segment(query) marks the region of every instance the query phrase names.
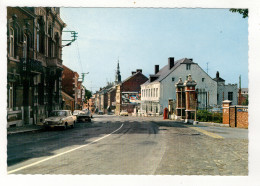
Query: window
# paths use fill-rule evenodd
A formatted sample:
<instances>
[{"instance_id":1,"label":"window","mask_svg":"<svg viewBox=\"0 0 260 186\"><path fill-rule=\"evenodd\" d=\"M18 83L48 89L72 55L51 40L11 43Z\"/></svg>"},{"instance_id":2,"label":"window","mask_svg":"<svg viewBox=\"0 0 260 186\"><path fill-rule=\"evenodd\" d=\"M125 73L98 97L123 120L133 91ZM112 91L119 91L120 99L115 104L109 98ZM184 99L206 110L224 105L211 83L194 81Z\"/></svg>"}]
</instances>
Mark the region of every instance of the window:
<instances>
[{"instance_id":1,"label":"window","mask_svg":"<svg viewBox=\"0 0 260 186\"><path fill-rule=\"evenodd\" d=\"M8 94L8 108L13 108L13 83L9 83Z\"/></svg>"},{"instance_id":2,"label":"window","mask_svg":"<svg viewBox=\"0 0 260 186\"><path fill-rule=\"evenodd\" d=\"M205 78L202 78L202 82L204 82Z\"/></svg>"},{"instance_id":3,"label":"window","mask_svg":"<svg viewBox=\"0 0 260 186\"><path fill-rule=\"evenodd\" d=\"M186 70L190 70L191 66L191 64L186 64Z\"/></svg>"},{"instance_id":4,"label":"window","mask_svg":"<svg viewBox=\"0 0 260 186\"><path fill-rule=\"evenodd\" d=\"M56 38L55 45L55 56L58 58L60 58L60 39L58 35L56 35L55 40Z\"/></svg>"},{"instance_id":5,"label":"window","mask_svg":"<svg viewBox=\"0 0 260 186\"><path fill-rule=\"evenodd\" d=\"M9 53L10 57L14 57L14 29L12 28L10 28L10 40Z\"/></svg>"},{"instance_id":6,"label":"window","mask_svg":"<svg viewBox=\"0 0 260 186\"><path fill-rule=\"evenodd\" d=\"M23 57L25 60L26 62L27 58L27 37L24 33L23 47Z\"/></svg>"},{"instance_id":7,"label":"window","mask_svg":"<svg viewBox=\"0 0 260 186\"><path fill-rule=\"evenodd\" d=\"M176 80L174 79L176 78L172 77L172 81Z\"/></svg>"},{"instance_id":8,"label":"window","mask_svg":"<svg viewBox=\"0 0 260 186\"><path fill-rule=\"evenodd\" d=\"M39 33L40 35L39 31L40 33L40 26L38 22L37 27L37 34L36 38L37 46L37 52L39 52L39 48L40 44L39 41L40 43L40 38Z\"/></svg>"},{"instance_id":9,"label":"window","mask_svg":"<svg viewBox=\"0 0 260 186\"><path fill-rule=\"evenodd\" d=\"M228 92L228 100L233 100L233 92Z\"/></svg>"},{"instance_id":10,"label":"window","mask_svg":"<svg viewBox=\"0 0 260 186\"><path fill-rule=\"evenodd\" d=\"M156 97L158 97L158 88L156 88Z\"/></svg>"},{"instance_id":11,"label":"window","mask_svg":"<svg viewBox=\"0 0 260 186\"><path fill-rule=\"evenodd\" d=\"M39 19L37 25L37 33L36 38L37 48L37 52L39 52L43 54L44 54L44 49L45 51L44 46L45 46L44 43L44 27L43 20L41 19Z\"/></svg>"},{"instance_id":12,"label":"window","mask_svg":"<svg viewBox=\"0 0 260 186\"><path fill-rule=\"evenodd\" d=\"M155 97L155 87L153 91L154 92L153 97Z\"/></svg>"}]
</instances>

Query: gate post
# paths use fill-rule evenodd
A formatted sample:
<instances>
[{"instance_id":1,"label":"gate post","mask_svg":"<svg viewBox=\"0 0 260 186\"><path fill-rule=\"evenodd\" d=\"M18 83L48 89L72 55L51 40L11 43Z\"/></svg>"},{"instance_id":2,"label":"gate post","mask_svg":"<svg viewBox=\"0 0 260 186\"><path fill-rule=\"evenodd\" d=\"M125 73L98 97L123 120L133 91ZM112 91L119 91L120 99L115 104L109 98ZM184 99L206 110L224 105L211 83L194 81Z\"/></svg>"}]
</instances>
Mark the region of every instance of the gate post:
<instances>
[{"instance_id":1,"label":"gate post","mask_svg":"<svg viewBox=\"0 0 260 186\"><path fill-rule=\"evenodd\" d=\"M223 116L223 124L227 124L230 125L230 106L232 102L230 100L226 100L222 102Z\"/></svg>"}]
</instances>

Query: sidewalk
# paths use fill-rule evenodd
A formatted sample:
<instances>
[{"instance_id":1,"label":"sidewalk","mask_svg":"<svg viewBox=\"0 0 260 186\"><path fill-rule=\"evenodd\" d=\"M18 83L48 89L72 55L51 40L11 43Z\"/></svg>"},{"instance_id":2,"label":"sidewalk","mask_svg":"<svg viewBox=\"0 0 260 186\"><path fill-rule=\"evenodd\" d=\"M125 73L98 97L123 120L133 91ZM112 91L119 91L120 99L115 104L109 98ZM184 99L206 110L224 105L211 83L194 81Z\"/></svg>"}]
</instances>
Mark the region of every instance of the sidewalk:
<instances>
[{"instance_id":1,"label":"sidewalk","mask_svg":"<svg viewBox=\"0 0 260 186\"><path fill-rule=\"evenodd\" d=\"M26 125L24 126L23 126L7 128L7 135L15 134L19 133L34 132L39 131L43 129L43 126L39 125Z\"/></svg>"}]
</instances>

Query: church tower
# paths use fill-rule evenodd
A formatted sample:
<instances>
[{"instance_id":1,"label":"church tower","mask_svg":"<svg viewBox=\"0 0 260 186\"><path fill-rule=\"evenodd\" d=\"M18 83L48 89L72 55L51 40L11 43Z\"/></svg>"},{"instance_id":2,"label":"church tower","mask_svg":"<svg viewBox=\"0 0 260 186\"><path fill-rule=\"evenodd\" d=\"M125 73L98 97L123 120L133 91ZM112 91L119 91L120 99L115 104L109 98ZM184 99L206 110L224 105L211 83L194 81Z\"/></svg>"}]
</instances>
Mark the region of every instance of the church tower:
<instances>
[{"instance_id":1,"label":"church tower","mask_svg":"<svg viewBox=\"0 0 260 186\"><path fill-rule=\"evenodd\" d=\"M118 60L116 73L115 78L115 84L117 84L121 83L121 77L120 73L119 60Z\"/></svg>"}]
</instances>

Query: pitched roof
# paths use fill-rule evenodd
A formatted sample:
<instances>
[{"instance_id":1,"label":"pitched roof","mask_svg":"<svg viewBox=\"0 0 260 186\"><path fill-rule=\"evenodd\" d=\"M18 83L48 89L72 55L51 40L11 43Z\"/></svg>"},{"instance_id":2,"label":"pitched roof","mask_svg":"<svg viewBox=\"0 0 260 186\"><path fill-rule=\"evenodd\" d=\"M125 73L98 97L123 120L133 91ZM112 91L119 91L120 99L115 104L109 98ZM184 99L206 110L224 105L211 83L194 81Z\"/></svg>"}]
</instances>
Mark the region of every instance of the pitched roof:
<instances>
[{"instance_id":1,"label":"pitched roof","mask_svg":"<svg viewBox=\"0 0 260 186\"><path fill-rule=\"evenodd\" d=\"M213 79L214 81L221 82L225 82L225 80L223 78L219 77L217 79L217 77Z\"/></svg>"},{"instance_id":2,"label":"pitched roof","mask_svg":"<svg viewBox=\"0 0 260 186\"><path fill-rule=\"evenodd\" d=\"M174 65L170 70L168 64L164 66L164 67L160 69L158 73L154 75L158 75L159 77L151 83L157 82L161 82L164 79L170 74L179 66L182 64L195 64L194 62L189 59L185 58L178 60L174 62ZM148 81L147 81L142 85L148 84L150 83L149 79Z\"/></svg>"}]
</instances>

